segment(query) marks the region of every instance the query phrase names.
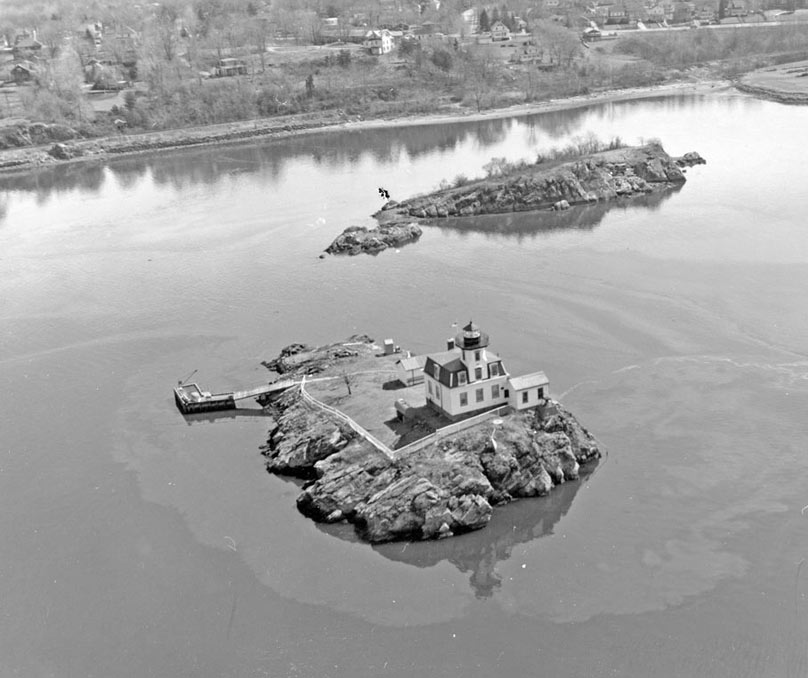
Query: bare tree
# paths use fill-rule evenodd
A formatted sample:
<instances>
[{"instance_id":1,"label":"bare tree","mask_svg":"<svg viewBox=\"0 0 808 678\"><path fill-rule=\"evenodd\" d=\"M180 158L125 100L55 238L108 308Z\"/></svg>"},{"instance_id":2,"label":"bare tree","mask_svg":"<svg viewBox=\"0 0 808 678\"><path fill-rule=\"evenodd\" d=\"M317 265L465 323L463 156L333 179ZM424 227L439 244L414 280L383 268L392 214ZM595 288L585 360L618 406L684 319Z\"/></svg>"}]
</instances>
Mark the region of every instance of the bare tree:
<instances>
[{"instance_id":1,"label":"bare tree","mask_svg":"<svg viewBox=\"0 0 808 678\"><path fill-rule=\"evenodd\" d=\"M463 80L466 90L472 93L477 111L481 111L495 80L497 69L497 60L488 49L483 48L464 53L465 57L462 62Z\"/></svg>"},{"instance_id":2,"label":"bare tree","mask_svg":"<svg viewBox=\"0 0 808 678\"><path fill-rule=\"evenodd\" d=\"M536 23L533 33L534 37L541 49L546 48L552 63L568 68L581 51L581 44L580 39L576 33L551 22L544 21Z\"/></svg>"},{"instance_id":3,"label":"bare tree","mask_svg":"<svg viewBox=\"0 0 808 678\"><path fill-rule=\"evenodd\" d=\"M172 62L176 56L179 40L179 32L177 24L180 17L179 7L173 3L165 3L160 5L155 15L152 27L154 35L164 57L166 62Z\"/></svg>"},{"instance_id":4,"label":"bare tree","mask_svg":"<svg viewBox=\"0 0 808 678\"><path fill-rule=\"evenodd\" d=\"M258 54L262 72L266 71L266 55L270 31L270 23L268 17L255 17L250 23L250 28L251 40Z\"/></svg>"}]
</instances>

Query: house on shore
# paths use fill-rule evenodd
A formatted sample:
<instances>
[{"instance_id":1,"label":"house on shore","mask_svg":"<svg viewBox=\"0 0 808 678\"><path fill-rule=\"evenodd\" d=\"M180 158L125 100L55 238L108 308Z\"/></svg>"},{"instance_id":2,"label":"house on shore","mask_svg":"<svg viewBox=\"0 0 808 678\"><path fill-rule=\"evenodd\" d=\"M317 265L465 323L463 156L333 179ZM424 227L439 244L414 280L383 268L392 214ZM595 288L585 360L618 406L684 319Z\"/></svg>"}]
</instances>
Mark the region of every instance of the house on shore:
<instances>
[{"instance_id":1,"label":"house on shore","mask_svg":"<svg viewBox=\"0 0 808 678\"><path fill-rule=\"evenodd\" d=\"M10 71L11 80L17 85L22 85L30 82L34 80L37 74L37 67L30 61L24 60L14 64Z\"/></svg>"},{"instance_id":2,"label":"house on shore","mask_svg":"<svg viewBox=\"0 0 808 678\"><path fill-rule=\"evenodd\" d=\"M469 322L455 338L449 340L447 350L440 353L427 355L423 370L427 405L453 421L507 404L515 410L528 409L542 404L549 395L549 383L543 371L511 378L500 357L489 349L489 336L481 331L473 322Z\"/></svg>"},{"instance_id":3,"label":"house on shore","mask_svg":"<svg viewBox=\"0 0 808 678\"><path fill-rule=\"evenodd\" d=\"M213 69L213 75L216 77L230 77L240 75L246 75L248 71L246 63L240 59L229 57L225 58L219 59Z\"/></svg>"},{"instance_id":4,"label":"house on shore","mask_svg":"<svg viewBox=\"0 0 808 678\"><path fill-rule=\"evenodd\" d=\"M479 34L467 45L471 52L483 53L496 58L513 62L522 62L535 61L539 59L539 51L534 36L526 32L512 33L500 22L496 22L492 28L491 32ZM494 29L498 23L501 27L495 33Z\"/></svg>"},{"instance_id":5,"label":"house on shore","mask_svg":"<svg viewBox=\"0 0 808 678\"><path fill-rule=\"evenodd\" d=\"M393 49L393 37L389 30L384 29L378 30L371 30L366 33L363 45L368 51L372 55L378 56L390 53Z\"/></svg>"},{"instance_id":6,"label":"house on shore","mask_svg":"<svg viewBox=\"0 0 808 678\"><path fill-rule=\"evenodd\" d=\"M44 45L36 39L36 30L29 32L24 32L16 36L13 47L13 55L15 59L22 60L32 59L40 54Z\"/></svg>"}]
</instances>

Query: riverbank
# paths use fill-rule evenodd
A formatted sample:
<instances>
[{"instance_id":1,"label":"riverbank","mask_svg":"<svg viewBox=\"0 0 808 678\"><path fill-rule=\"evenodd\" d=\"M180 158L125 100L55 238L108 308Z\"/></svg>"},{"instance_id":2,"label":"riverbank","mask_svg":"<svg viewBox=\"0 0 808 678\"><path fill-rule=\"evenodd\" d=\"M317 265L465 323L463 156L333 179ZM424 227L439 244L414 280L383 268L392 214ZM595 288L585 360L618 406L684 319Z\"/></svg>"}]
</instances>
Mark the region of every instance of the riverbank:
<instances>
[{"instance_id":1,"label":"riverbank","mask_svg":"<svg viewBox=\"0 0 808 678\"><path fill-rule=\"evenodd\" d=\"M739 90L759 97L787 104L808 104L808 60L797 62L789 63L774 67L769 67L757 70L743 76L736 85Z\"/></svg>"},{"instance_id":2,"label":"riverbank","mask_svg":"<svg viewBox=\"0 0 808 678\"><path fill-rule=\"evenodd\" d=\"M428 125L521 116L572 109L595 104L688 94L696 94L730 90L731 84L725 81L703 81L695 83L679 82L648 87L604 91L590 94L536 103L524 104L478 112L454 104L437 113L423 116L365 119L348 116L339 110L260 119L200 127L135 134L122 134L112 137L73 141L41 146L11 149L0 151L0 173L21 172L79 162L105 162L113 158L210 145L239 143L261 138L281 138L303 134L338 131L347 129L356 130L417 125Z\"/></svg>"}]
</instances>

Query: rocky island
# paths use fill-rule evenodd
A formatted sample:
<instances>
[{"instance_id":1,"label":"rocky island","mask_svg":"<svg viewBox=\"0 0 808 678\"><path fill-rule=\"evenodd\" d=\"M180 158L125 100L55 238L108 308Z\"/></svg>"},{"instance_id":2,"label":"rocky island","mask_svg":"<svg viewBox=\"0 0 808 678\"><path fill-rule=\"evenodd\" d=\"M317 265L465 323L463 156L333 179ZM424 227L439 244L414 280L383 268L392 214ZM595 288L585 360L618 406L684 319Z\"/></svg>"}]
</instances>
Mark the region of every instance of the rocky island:
<instances>
[{"instance_id":1,"label":"rocky island","mask_svg":"<svg viewBox=\"0 0 808 678\"><path fill-rule=\"evenodd\" d=\"M497 175L415 197L400 202L390 201L373 217L380 223L376 230L352 226L335 239L325 252L335 254L377 253L388 247L385 238L393 238L395 247L414 240L421 236L418 221L542 210L566 210L577 205L589 205L601 202L614 202L674 188L685 182L684 168L706 162L698 153L692 152L678 158L667 155L660 143L650 143L642 146L616 148L566 160L543 161L504 171Z\"/></svg>"},{"instance_id":2,"label":"rocky island","mask_svg":"<svg viewBox=\"0 0 808 678\"><path fill-rule=\"evenodd\" d=\"M415 403L425 384L411 384L402 368L399 354L385 354L368 337L360 336L341 343L315 348L295 343L268 365L285 376L302 380L300 387L291 387L267 403L274 422L263 450L268 471L306 479L296 503L301 512L319 522L349 521L361 537L373 543L402 539L430 539L446 537L484 527L491 518L494 506L520 498L547 495L555 485L577 479L581 466L595 462L602 454L596 441L561 404L547 397L528 409L507 412L500 409L442 428L446 423L432 407L407 407L407 417L396 417L400 402Z\"/></svg>"}]
</instances>

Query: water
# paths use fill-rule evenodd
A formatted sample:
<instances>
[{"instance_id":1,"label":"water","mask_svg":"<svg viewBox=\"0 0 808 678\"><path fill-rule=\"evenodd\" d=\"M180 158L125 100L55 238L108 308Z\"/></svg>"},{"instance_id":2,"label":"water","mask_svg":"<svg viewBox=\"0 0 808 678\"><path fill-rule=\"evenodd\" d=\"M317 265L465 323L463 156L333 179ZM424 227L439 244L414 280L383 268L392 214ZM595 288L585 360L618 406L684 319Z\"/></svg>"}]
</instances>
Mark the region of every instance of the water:
<instances>
[{"instance_id":1,"label":"water","mask_svg":"<svg viewBox=\"0 0 808 678\"><path fill-rule=\"evenodd\" d=\"M808 557L806 459L808 388L808 237L802 213L808 194L808 170L804 164L808 111L721 92L710 95L627 102L514 120L318 135L253 146L219 147L4 179L0 200L0 601L0 675L43 676L732 676L805 676L808 670L804 559ZM261 363L291 341L325 342L363 331L418 352L439 349L458 320L482 324L513 374L543 368L553 389L610 451L597 473L542 498L498 509L488 529L441 543L371 546L357 542L349 527L322 528L295 512L296 484L263 473L259 451L268 423L257 409L185 420L174 409L170 387L193 369L204 387L246 388L266 378ZM463 173L474 177L491 157L525 158L588 132L631 140L658 137L672 154L696 150L707 158L681 190L644 204L560 215L520 215L426 228L420 243L374 257L316 258L335 235L380 207L379 185L400 199Z\"/></svg>"}]
</instances>

